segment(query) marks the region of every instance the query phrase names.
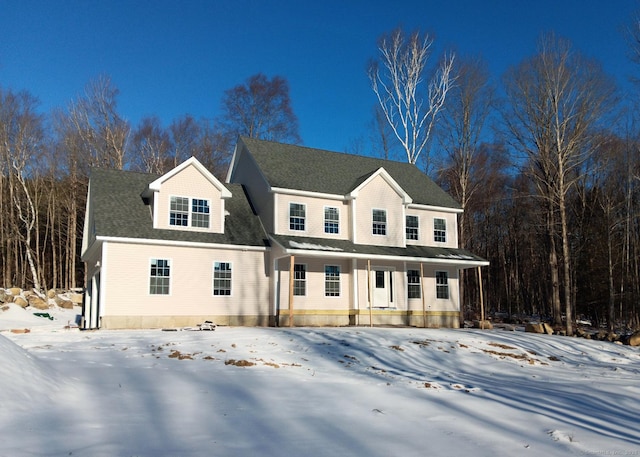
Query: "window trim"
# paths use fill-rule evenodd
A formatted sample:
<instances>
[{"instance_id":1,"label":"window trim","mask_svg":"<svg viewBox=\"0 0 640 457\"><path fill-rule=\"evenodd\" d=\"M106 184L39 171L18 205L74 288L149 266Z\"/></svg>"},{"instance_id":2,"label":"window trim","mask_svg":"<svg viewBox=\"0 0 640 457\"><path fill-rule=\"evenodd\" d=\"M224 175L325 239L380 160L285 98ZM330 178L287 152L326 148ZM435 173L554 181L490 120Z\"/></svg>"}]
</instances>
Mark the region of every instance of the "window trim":
<instances>
[{"instance_id":1,"label":"window trim","mask_svg":"<svg viewBox=\"0 0 640 457\"><path fill-rule=\"evenodd\" d=\"M387 217L387 210L378 208L372 208L372 236L387 236L387 226L388 222ZM376 221L375 215L377 211L378 212L384 215L384 221ZM383 233L376 233L381 232Z\"/></svg>"},{"instance_id":2,"label":"window trim","mask_svg":"<svg viewBox=\"0 0 640 457\"><path fill-rule=\"evenodd\" d=\"M433 222L434 238L434 242L441 243L446 243L447 233L447 228L446 219L442 218L434 217ZM442 221L444 225L444 229L440 228L436 228L436 221Z\"/></svg>"},{"instance_id":3,"label":"window trim","mask_svg":"<svg viewBox=\"0 0 640 457\"><path fill-rule=\"evenodd\" d=\"M340 298L342 294L341 291L342 284L341 277L341 269L340 265L332 264L324 264L324 296L328 298ZM337 293L329 292L328 284L337 284ZM335 268L337 275L330 277L326 276L330 273L327 268ZM336 277L338 279L332 279Z\"/></svg>"},{"instance_id":4,"label":"window trim","mask_svg":"<svg viewBox=\"0 0 640 457\"><path fill-rule=\"evenodd\" d=\"M293 296L299 296L303 297L307 296L307 264L301 264L295 263L294 266L293 289ZM300 270L296 270L296 267L302 268L301 272L303 273L303 278L298 278L296 274L300 272ZM301 294L296 292L300 290L297 285L302 285L303 293Z\"/></svg>"},{"instance_id":5,"label":"window trim","mask_svg":"<svg viewBox=\"0 0 640 457\"><path fill-rule=\"evenodd\" d=\"M407 299L422 299L422 279L420 275L420 270L411 268L412 269L407 269ZM410 274L410 272L415 272L415 274ZM414 280L417 279L417 282ZM411 293L413 290L413 294Z\"/></svg>"},{"instance_id":6,"label":"window trim","mask_svg":"<svg viewBox=\"0 0 640 457\"><path fill-rule=\"evenodd\" d=\"M444 270L435 271L436 295L436 299L441 300L450 300L449 276L449 272ZM439 283L439 279L443 276L446 281L445 283ZM446 296L440 296L442 291L446 291Z\"/></svg>"},{"instance_id":7,"label":"window trim","mask_svg":"<svg viewBox=\"0 0 640 457\"><path fill-rule=\"evenodd\" d=\"M415 215L406 215L405 220L405 239L408 241L419 241L420 225L420 221L419 216ZM415 227L409 227L408 220L409 222L409 218L415 218L416 223ZM415 230L415 238L409 237L410 229L412 234L413 234Z\"/></svg>"},{"instance_id":8,"label":"window trim","mask_svg":"<svg viewBox=\"0 0 640 457\"><path fill-rule=\"evenodd\" d=\"M324 206L323 212L324 230L323 234L332 235L340 235L340 209L335 206L330 206L326 205L328 206ZM335 221L327 219L327 210L335 210L335 214L336 218ZM331 231L327 231L328 224L335 224L336 228L335 232Z\"/></svg>"},{"instance_id":9,"label":"window trim","mask_svg":"<svg viewBox=\"0 0 640 457\"><path fill-rule=\"evenodd\" d=\"M169 195L169 201L168 222L169 228L174 229L185 230L183 229L207 230L211 229L211 218L212 214L211 209L212 207L210 198L199 198L182 195ZM187 199L187 211L173 210L172 205L174 199ZM172 213L186 214L186 225L176 224L171 224L172 217ZM207 226L194 226L194 214L198 214L207 215ZM194 211L194 202L204 202L206 206L207 212L199 212Z\"/></svg>"},{"instance_id":10,"label":"window trim","mask_svg":"<svg viewBox=\"0 0 640 457\"><path fill-rule=\"evenodd\" d=\"M229 297L233 296L233 262L227 261L218 260L214 260L212 266L212 297ZM227 280L229 284L228 291L229 293L226 294L222 293L216 293L216 290L226 290L228 289L220 287L216 289L216 280L222 282ZM216 271L229 271L229 278L223 277L216 278ZM225 264L229 266L228 270L216 270L216 264Z\"/></svg>"},{"instance_id":11,"label":"window trim","mask_svg":"<svg viewBox=\"0 0 640 457\"><path fill-rule=\"evenodd\" d=\"M148 283L147 292L148 296L171 296L172 286L172 277L171 273L172 267L172 259L168 258L150 257L148 263ZM165 293L152 292L152 287L153 287L157 290L158 287L165 287L151 284L153 278L168 278L167 292ZM168 270L168 275L152 275L153 268L167 268ZM158 261L162 261L166 262L166 267L159 267L157 264ZM156 262L156 266L154 267L153 264L154 260Z\"/></svg>"},{"instance_id":12,"label":"window trim","mask_svg":"<svg viewBox=\"0 0 640 457\"><path fill-rule=\"evenodd\" d=\"M295 232L306 232L306 204L297 202L289 202L289 208L288 212L289 222L289 230ZM302 207L303 212L303 216L292 216L292 205L298 205ZM303 226L301 228L294 228L295 224ZM294 223L293 219L299 219Z\"/></svg>"}]
</instances>

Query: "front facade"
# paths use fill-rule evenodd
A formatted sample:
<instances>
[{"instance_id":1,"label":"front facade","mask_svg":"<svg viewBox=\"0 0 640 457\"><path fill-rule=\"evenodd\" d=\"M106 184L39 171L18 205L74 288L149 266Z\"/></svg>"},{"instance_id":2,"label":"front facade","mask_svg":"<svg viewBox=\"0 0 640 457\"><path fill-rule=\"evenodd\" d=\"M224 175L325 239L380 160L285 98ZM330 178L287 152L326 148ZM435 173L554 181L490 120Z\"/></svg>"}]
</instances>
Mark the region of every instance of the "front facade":
<instances>
[{"instance_id":1,"label":"front facade","mask_svg":"<svg viewBox=\"0 0 640 457\"><path fill-rule=\"evenodd\" d=\"M88 279L83 316L83 328L141 328L188 326L208 320L225 325L400 325L458 327L459 318L459 270L489 264L484 260L457 247L457 216L461 211L459 205L413 165L246 138L240 138L224 185L193 158L163 176L96 169L90 181L83 247Z\"/></svg>"}]
</instances>

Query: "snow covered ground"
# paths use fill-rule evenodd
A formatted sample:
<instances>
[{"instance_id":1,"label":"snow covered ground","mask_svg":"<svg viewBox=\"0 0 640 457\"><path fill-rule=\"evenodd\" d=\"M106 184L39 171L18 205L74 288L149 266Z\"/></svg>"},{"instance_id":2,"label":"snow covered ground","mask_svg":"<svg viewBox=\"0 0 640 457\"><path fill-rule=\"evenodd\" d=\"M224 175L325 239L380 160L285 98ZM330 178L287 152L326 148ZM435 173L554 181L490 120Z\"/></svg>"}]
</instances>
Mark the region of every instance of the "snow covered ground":
<instances>
[{"instance_id":1,"label":"snow covered ground","mask_svg":"<svg viewBox=\"0 0 640 457\"><path fill-rule=\"evenodd\" d=\"M63 328L74 321L77 311L51 310L55 320L42 319L12 305L11 309L0 314L0 456L332 456L493 456L640 455L640 349L611 343L500 330L448 330L401 328L241 328L219 327L214 331L83 331ZM15 334L9 329L29 328L31 333Z\"/></svg>"}]
</instances>

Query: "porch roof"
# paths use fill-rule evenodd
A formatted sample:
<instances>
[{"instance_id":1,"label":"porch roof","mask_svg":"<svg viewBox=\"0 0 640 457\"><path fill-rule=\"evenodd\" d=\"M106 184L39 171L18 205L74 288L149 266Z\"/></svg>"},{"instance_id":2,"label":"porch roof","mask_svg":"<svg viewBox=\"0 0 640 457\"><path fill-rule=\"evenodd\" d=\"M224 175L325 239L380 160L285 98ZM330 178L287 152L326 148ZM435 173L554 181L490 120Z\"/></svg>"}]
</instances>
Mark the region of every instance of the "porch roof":
<instances>
[{"instance_id":1,"label":"porch roof","mask_svg":"<svg viewBox=\"0 0 640 457\"><path fill-rule=\"evenodd\" d=\"M285 255L297 255L311 257L362 259L414 262L419 263L449 265L461 268L469 268L489 265L488 261L464 249L441 247L409 245L405 247L397 247L356 244L348 240L291 236L271 234L269 236L272 241L283 249Z\"/></svg>"}]
</instances>

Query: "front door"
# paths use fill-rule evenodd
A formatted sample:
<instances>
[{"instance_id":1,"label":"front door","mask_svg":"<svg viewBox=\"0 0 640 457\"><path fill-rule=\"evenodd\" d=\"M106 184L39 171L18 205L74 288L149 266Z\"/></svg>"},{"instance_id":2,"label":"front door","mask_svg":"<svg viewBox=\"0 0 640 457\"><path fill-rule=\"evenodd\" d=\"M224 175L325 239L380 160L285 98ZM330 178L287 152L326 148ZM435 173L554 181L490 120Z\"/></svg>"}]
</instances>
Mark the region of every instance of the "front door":
<instances>
[{"instance_id":1,"label":"front door","mask_svg":"<svg viewBox=\"0 0 640 457\"><path fill-rule=\"evenodd\" d=\"M393 270L385 269L372 269L372 279L371 283L373 288L373 307L378 308L386 308L394 306L393 293Z\"/></svg>"}]
</instances>

